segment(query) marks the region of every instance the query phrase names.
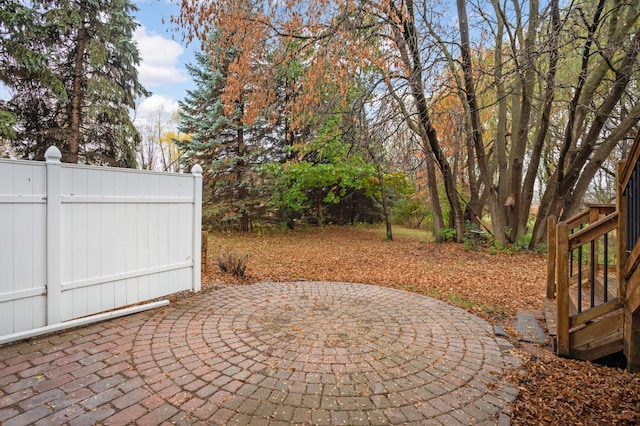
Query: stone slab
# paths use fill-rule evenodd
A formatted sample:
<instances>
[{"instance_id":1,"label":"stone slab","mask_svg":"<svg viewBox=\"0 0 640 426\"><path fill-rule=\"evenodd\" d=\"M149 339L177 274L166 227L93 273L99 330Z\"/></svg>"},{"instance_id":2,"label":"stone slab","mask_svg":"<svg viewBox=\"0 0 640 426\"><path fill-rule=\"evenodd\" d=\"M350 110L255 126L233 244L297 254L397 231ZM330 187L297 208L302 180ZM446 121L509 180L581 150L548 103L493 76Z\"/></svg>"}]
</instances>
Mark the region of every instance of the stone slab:
<instances>
[{"instance_id":1,"label":"stone slab","mask_svg":"<svg viewBox=\"0 0 640 426\"><path fill-rule=\"evenodd\" d=\"M541 344L546 343L547 337L534 315L525 313L516 315L516 329L519 334L519 340L525 342Z\"/></svg>"}]
</instances>

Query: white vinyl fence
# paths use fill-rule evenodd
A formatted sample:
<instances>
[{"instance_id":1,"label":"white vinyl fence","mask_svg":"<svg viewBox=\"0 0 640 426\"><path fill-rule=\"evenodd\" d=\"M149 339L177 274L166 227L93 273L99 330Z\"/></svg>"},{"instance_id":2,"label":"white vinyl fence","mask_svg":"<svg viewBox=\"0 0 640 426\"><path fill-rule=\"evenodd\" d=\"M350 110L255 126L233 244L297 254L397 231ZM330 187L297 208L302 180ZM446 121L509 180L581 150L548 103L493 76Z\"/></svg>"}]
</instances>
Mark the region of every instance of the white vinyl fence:
<instances>
[{"instance_id":1,"label":"white vinyl fence","mask_svg":"<svg viewBox=\"0 0 640 426\"><path fill-rule=\"evenodd\" d=\"M58 329L86 317L99 313L146 301L184 290L200 291L200 269L202 168L195 166L190 174L171 174L134 170L61 164L59 149L52 147L46 152L46 162L0 160L0 343Z\"/></svg>"}]
</instances>

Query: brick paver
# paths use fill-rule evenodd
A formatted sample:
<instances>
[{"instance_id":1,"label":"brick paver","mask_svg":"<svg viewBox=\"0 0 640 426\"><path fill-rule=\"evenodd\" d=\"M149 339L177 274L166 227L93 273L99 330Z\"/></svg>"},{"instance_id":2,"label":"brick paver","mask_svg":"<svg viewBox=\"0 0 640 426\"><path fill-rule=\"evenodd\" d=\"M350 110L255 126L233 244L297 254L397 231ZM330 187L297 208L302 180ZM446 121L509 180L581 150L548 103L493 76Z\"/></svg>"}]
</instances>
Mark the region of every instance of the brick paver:
<instances>
[{"instance_id":1,"label":"brick paver","mask_svg":"<svg viewBox=\"0 0 640 426\"><path fill-rule=\"evenodd\" d=\"M0 422L18 425L39 422L49 424L158 424L164 421L182 424L397 424L508 424L511 404L518 392L501 378L501 372L519 361L503 351L485 321L464 311L431 298L387 288L347 283L302 282L298 283L262 283L206 291L163 308L0 347Z\"/></svg>"}]
</instances>

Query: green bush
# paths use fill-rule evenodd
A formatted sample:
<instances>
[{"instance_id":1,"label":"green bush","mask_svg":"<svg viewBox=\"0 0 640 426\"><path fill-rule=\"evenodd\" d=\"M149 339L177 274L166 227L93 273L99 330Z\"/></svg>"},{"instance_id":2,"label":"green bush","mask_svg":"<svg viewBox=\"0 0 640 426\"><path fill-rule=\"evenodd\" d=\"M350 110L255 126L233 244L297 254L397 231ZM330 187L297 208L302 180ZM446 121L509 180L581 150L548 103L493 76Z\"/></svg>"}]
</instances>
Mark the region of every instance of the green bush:
<instances>
[{"instance_id":1,"label":"green bush","mask_svg":"<svg viewBox=\"0 0 640 426\"><path fill-rule=\"evenodd\" d=\"M393 222L408 226L415 228L419 227L422 223L430 214L430 208L422 201L412 197L401 197L397 200L396 200L392 209L391 214Z\"/></svg>"},{"instance_id":2,"label":"green bush","mask_svg":"<svg viewBox=\"0 0 640 426\"><path fill-rule=\"evenodd\" d=\"M442 228L439 233L441 239L443 242L450 241L454 241L456 236L456 232L455 229L451 228Z\"/></svg>"},{"instance_id":3,"label":"green bush","mask_svg":"<svg viewBox=\"0 0 640 426\"><path fill-rule=\"evenodd\" d=\"M537 244L534 249L534 253L544 255L548 254L547 253L547 244L546 242L542 242Z\"/></svg>"},{"instance_id":4,"label":"green bush","mask_svg":"<svg viewBox=\"0 0 640 426\"><path fill-rule=\"evenodd\" d=\"M465 250L470 251L474 248L474 243L473 239L470 238L466 238L463 243L463 246Z\"/></svg>"}]
</instances>

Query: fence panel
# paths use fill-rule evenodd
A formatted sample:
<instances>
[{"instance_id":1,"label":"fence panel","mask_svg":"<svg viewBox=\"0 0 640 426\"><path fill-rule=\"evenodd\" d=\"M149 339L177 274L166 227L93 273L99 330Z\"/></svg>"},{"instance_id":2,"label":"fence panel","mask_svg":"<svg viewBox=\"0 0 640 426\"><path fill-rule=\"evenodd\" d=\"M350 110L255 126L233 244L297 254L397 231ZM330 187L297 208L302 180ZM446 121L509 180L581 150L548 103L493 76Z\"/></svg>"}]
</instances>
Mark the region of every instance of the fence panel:
<instances>
[{"instance_id":1,"label":"fence panel","mask_svg":"<svg viewBox=\"0 0 640 426\"><path fill-rule=\"evenodd\" d=\"M23 161L14 161L0 160L0 335L22 331L46 325L45 252L46 239L45 228L46 219L45 190L45 168L43 164Z\"/></svg>"},{"instance_id":2,"label":"fence panel","mask_svg":"<svg viewBox=\"0 0 640 426\"><path fill-rule=\"evenodd\" d=\"M194 180L191 175L168 175L131 170L99 169L63 165L62 170L62 268L62 319L67 320L155 298L191 288L193 271L192 232Z\"/></svg>"},{"instance_id":3,"label":"fence panel","mask_svg":"<svg viewBox=\"0 0 640 426\"><path fill-rule=\"evenodd\" d=\"M47 326L146 301L180 291L200 289L201 169L196 165L192 174L171 174L125 169L106 168L61 164L55 155L48 155L46 164L33 162L0 160L0 337L40 327Z\"/></svg>"}]
</instances>

